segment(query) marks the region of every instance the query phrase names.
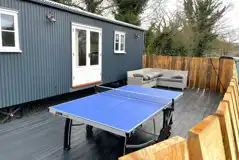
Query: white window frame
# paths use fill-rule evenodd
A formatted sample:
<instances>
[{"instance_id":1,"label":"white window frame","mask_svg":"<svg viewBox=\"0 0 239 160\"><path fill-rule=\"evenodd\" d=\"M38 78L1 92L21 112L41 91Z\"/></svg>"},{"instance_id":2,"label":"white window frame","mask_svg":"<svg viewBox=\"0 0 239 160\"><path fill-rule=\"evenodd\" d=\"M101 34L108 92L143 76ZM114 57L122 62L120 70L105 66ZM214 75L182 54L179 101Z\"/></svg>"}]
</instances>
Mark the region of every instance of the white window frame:
<instances>
[{"instance_id":1,"label":"white window frame","mask_svg":"<svg viewBox=\"0 0 239 160\"><path fill-rule=\"evenodd\" d=\"M126 33L124 32L119 31L115 31L114 38L114 53L121 54L126 54L126 47L125 49L126 43L125 45L126 41ZM119 46L118 50L116 50L116 35L119 35ZM124 45L124 50L121 50L121 46L122 42L121 43L121 38L122 34L124 37L124 41L123 39Z\"/></svg>"},{"instance_id":2,"label":"white window frame","mask_svg":"<svg viewBox=\"0 0 239 160\"><path fill-rule=\"evenodd\" d=\"M19 37L19 33L18 18L18 12L16 11L11 10L7 9L0 8L0 17L2 13L3 14L10 15L14 17L14 32L15 46L13 47L8 47L2 46L2 35L1 20L1 16L0 19L0 52L23 52L20 49Z\"/></svg>"}]
</instances>

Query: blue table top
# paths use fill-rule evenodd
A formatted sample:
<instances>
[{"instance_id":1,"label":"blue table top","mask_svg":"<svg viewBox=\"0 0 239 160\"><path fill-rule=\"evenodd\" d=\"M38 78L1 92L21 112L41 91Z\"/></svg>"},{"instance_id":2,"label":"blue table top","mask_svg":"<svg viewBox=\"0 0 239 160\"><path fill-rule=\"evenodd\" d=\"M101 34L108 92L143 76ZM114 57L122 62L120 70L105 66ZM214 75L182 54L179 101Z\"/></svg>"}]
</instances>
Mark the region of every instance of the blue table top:
<instances>
[{"instance_id":1,"label":"blue table top","mask_svg":"<svg viewBox=\"0 0 239 160\"><path fill-rule=\"evenodd\" d=\"M160 103L155 103L147 101L143 101L126 97L116 95L112 94L108 94L113 91L109 91L97 94L82 98L76 100L61 104L51 107L57 111L67 113L76 117L82 118L88 120L110 127L129 133L138 126L153 115L160 111L168 104L174 99L182 95L182 92L177 92L159 89L147 88L136 86L129 85L127 86L121 87L118 89L122 90L150 95L155 96L165 97L167 99Z\"/></svg>"}]
</instances>

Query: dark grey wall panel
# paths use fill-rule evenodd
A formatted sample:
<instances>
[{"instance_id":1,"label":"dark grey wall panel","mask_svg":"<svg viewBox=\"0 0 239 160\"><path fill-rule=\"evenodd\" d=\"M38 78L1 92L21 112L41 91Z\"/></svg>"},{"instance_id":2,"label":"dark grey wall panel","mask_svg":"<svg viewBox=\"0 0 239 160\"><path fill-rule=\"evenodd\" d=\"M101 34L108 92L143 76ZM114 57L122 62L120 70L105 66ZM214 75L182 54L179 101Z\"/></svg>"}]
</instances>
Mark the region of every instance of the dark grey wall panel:
<instances>
[{"instance_id":1,"label":"dark grey wall panel","mask_svg":"<svg viewBox=\"0 0 239 160\"><path fill-rule=\"evenodd\" d=\"M3 7L20 11L19 12L19 20L20 44L22 53L0 53L0 108L26 102L44 98L60 94L66 93L71 91L72 78L71 35L71 23L74 22L98 27L102 28L103 37L102 38L102 73L103 83L108 83L126 78L126 71L137 69L142 67L143 39L143 31L122 26L86 17L76 14L30 2L19 0L0 0L0 7ZM126 55L117 55L113 53L113 46L114 31L116 30L122 31L126 32ZM51 24L46 18L46 13L53 12L56 16L57 22ZM140 38L136 40L135 35L136 33L140 34Z\"/></svg>"}]
</instances>

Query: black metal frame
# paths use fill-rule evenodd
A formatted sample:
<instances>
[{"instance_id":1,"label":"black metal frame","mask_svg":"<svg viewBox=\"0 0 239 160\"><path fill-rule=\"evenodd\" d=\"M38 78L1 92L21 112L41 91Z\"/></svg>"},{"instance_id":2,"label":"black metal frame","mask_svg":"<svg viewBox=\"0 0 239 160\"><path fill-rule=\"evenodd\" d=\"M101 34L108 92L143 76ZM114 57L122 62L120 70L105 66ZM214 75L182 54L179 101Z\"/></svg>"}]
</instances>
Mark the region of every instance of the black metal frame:
<instances>
[{"instance_id":1,"label":"black metal frame","mask_svg":"<svg viewBox=\"0 0 239 160\"><path fill-rule=\"evenodd\" d=\"M160 132L160 134L157 141L159 142L165 140L169 138L171 134L171 131L172 127L171 127L173 123L173 114L175 101L176 100L172 99L172 103L171 106L165 109L163 109L163 127Z\"/></svg>"},{"instance_id":2,"label":"black metal frame","mask_svg":"<svg viewBox=\"0 0 239 160\"><path fill-rule=\"evenodd\" d=\"M72 124L72 120L68 118L66 118L65 125L64 140L64 150L70 150L71 142L71 132Z\"/></svg>"},{"instance_id":3,"label":"black metal frame","mask_svg":"<svg viewBox=\"0 0 239 160\"><path fill-rule=\"evenodd\" d=\"M73 120L68 118L66 118L65 124L64 139L64 150L70 150L71 144L71 133L72 127L77 126L85 125L83 123L79 124L73 124Z\"/></svg>"},{"instance_id":4,"label":"black metal frame","mask_svg":"<svg viewBox=\"0 0 239 160\"><path fill-rule=\"evenodd\" d=\"M7 116L2 120L1 119L1 123L4 123L8 121L9 120L13 119L14 117L19 118L21 118L23 114L22 108L20 107L10 107L6 108L8 110L6 111L0 110L0 114L5 115L3 116ZM17 113L20 112L20 115L16 115L16 113Z\"/></svg>"},{"instance_id":5,"label":"black metal frame","mask_svg":"<svg viewBox=\"0 0 239 160\"><path fill-rule=\"evenodd\" d=\"M127 135L126 133L124 147L123 151L123 155L125 155L125 152L127 148L133 148L138 149L143 148L148 146L165 140L169 138L171 134L171 132L173 121L173 113L174 109L175 101L173 98L172 101L171 106L167 107L168 108L163 109L163 127L160 132L159 136L152 140L142 144L136 145L127 145L127 140L129 137L128 133ZM154 128L154 135L156 136L155 120L153 118Z\"/></svg>"},{"instance_id":6,"label":"black metal frame","mask_svg":"<svg viewBox=\"0 0 239 160\"><path fill-rule=\"evenodd\" d=\"M123 155L125 155L126 149L129 148L134 148L138 149L143 148L158 142L165 140L169 138L171 134L171 126L173 123L173 113L174 109L175 101L173 98L172 101L171 106L166 107L168 108L163 109L163 127L160 132L159 136L152 140L142 144L136 145L127 145L127 141L129 137L130 139L130 134L126 133L124 140ZM67 117L65 123L64 142L64 150L70 150L71 142L71 130L72 126L79 126L84 124L72 124L72 120L68 118ZM93 135L92 126L88 125L86 125L87 137L91 137ZM154 131L154 135L156 135L156 127L154 118L153 117Z\"/></svg>"}]
</instances>

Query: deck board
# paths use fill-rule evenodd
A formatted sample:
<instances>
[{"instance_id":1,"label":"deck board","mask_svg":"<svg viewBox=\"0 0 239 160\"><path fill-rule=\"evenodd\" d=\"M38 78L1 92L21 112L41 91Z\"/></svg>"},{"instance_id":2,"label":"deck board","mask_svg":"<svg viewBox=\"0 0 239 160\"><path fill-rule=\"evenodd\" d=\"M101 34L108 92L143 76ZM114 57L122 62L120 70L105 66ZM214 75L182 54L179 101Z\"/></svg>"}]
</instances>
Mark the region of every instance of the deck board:
<instances>
[{"instance_id":1,"label":"deck board","mask_svg":"<svg viewBox=\"0 0 239 160\"><path fill-rule=\"evenodd\" d=\"M74 160L78 159L87 160L113 160L118 158L122 153L122 139L103 131L94 128L94 137L90 139L86 138L85 126L74 127L72 131L72 142L70 151L63 151L64 118L52 116L46 109L36 113L8 123L0 125L0 159L13 160L17 159L22 160ZM222 97L221 95L217 93L194 89L188 89L184 91L184 96L175 103L175 110L173 120L172 136L179 135L177 136L187 137L188 130L202 119L211 114L214 114ZM142 142L152 137L151 136L139 131L133 137L130 141L132 143ZM152 132L152 122L148 121L140 130ZM159 114L156 119L157 125L157 132L160 131L162 124L162 114ZM50 104L56 104L60 102L56 101ZM71 97L66 99L71 101Z\"/></svg>"}]
</instances>

